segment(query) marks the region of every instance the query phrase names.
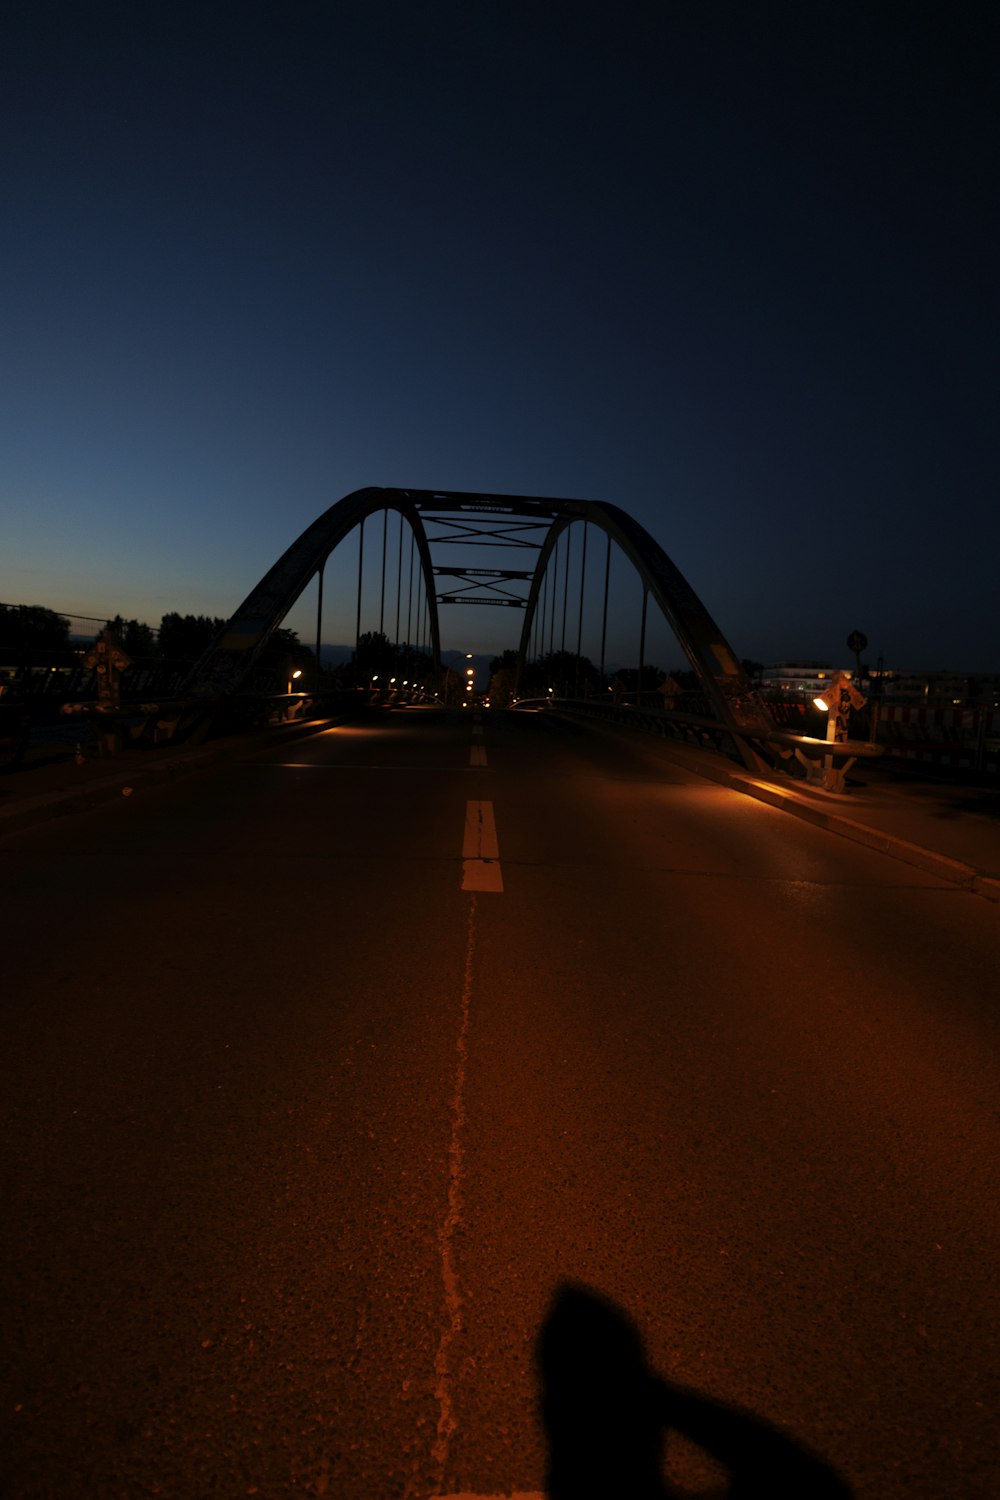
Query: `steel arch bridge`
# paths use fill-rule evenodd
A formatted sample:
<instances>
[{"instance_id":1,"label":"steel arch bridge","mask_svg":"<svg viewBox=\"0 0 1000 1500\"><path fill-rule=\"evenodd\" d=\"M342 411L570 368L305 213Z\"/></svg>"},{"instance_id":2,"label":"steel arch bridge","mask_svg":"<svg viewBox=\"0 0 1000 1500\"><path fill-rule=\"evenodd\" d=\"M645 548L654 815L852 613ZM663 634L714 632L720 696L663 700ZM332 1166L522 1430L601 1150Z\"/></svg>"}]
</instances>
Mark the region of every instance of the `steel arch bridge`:
<instances>
[{"instance_id":1,"label":"steel arch bridge","mask_svg":"<svg viewBox=\"0 0 1000 1500\"><path fill-rule=\"evenodd\" d=\"M607 547L604 605L606 623L608 570L613 543L635 568L643 587L643 640L648 600L651 596L673 630L721 727L727 730L745 763L757 770L774 759L761 751L775 727L727 640L692 587L656 540L627 512L604 501L373 487L355 491L334 504L306 529L256 585L194 669L186 689L197 700L218 699L239 691L276 628L314 577L319 575L321 620L323 571L327 558L355 528L360 528L357 619L360 634L361 574L366 519L386 512L383 534L383 588L385 568L384 537L390 511L409 527L422 588L426 639L436 670L440 670L439 607L462 603L523 609L524 615L518 654L519 676L538 631L543 591L560 538L575 524L582 524L584 568L589 530L604 534ZM533 555L529 568L496 568L438 563L439 549L458 545L514 549Z\"/></svg>"}]
</instances>

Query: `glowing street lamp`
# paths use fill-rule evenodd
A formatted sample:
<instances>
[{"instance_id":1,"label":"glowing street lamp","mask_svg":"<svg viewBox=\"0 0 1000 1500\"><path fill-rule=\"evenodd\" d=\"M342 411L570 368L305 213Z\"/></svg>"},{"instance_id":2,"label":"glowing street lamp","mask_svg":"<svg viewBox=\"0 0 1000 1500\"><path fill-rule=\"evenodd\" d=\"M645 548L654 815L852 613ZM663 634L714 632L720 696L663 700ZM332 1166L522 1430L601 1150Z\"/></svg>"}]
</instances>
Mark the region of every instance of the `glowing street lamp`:
<instances>
[{"instance_id":1,"label":"glowing street lamp","mask_svg":"<svg viewBox=\"0 0 1000 1500\"><path fill-rule=\"evenodd\" d=\"M866 700L852 681L852 675L849 671L839 670L833 674L829 690L824 689L823 695L814 697L812 701L816 708L828 715L825 739L832 745L841 742L846 742L849 736L848 719L850 708L862 708ZM833 756L828 754L823 757L824 783L828 790L843 790L843 780L853 760L844 765L842 769L835 769Z\"/></svg>"}]
</instances>

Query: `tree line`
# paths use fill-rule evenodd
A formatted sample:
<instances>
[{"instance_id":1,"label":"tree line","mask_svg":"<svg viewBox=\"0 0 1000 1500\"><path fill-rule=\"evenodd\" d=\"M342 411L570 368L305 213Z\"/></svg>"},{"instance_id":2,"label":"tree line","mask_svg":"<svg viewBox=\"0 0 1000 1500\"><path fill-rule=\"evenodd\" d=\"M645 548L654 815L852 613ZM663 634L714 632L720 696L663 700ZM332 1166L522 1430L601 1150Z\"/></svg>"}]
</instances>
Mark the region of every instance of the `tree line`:
<instances>
[{"instance_id":1,"label":"tree line","mask_svg":"<svg viewBox=\"0 0 1000 1500\"><path fill-rule=\"evenodd\" d=\"M163 615L158 628L117 614L103 626L112 630L125 653L135 662L195 664L229 622L220 617L169 612ZM409 644L394 643L380 631L363 633L348 661L321 668L321 681L326 687L388 686L391 678L432 685L433 663L431 655ZM70 641L70 618L41 605L0 605L0 650L15 660L28 662L39 653L68 653L80 645ZM315 682L315 652L303 644L294 630L280 627L273 632L256 667L292 672L299 668L311 687Z\"/></svg>"},{"instance_id":2,"label":"tree line","mask_svg":"<svg viewBox=\"0 0 1000 1500\"><path fill-rule=\"evenodd\" d=\"M135 661L196 662L228 622L225 618L169 612L162 616L158 628L119 614L105 621L105 629L111 628L126 654ZM69 618L44 606L0 604L0 649L24 657L37 652L71 650ZM265 662L291 661L293 667L304 667L314 661L314 654L300 642L296 631L280 628L273 633L268 645Z\"/></svg>"},{"instance_id":3,"label":"tree line","mask_svg":"<svg viewBox=\"0 0 1000 1500\"><path fill-rule=\"evenodd\" d=\"M611 690L613 695L660 692L664 698L700 690L696 673L678 666L667 673L655 665L645 665L640 683L638 668L620 668L605 678L588 657L565 651L553 651L525 665L519 688L523 697L545 696L551 688L558 697L591 696ZM435 682L431 654L408 643L394 643L383 632L364 632L349 659L338 665L320 667L324 686L388 688L393 678L443 690L446 698L461 701L465 692L464 678L448 669ZM118 615L107 621L127 655L135 661L164 661L195 664L228 622L223 618L167 612L156 629L140 621ZM46 607L0 604L0 649L24 658L36 651L70 651L68 618ZM297 632L281 627L273 633L258 666L314 674L315 652L300 642ZM498 706L510 701L515 691L517 651L509 649L490 661L490 698ZM761 670L760 664L747 660L742 665L752 679Z\"/></svg>"}]
</instances>

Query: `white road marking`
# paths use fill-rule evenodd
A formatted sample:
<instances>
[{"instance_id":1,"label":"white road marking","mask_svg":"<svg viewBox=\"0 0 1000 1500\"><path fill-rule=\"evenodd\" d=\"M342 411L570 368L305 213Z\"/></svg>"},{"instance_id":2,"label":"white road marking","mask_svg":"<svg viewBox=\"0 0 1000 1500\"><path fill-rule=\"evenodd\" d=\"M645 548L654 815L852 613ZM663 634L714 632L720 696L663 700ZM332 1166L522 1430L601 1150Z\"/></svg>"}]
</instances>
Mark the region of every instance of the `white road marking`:
<instances>
[{"instance_id":1,"label":"white road marking","mask_svg":"<svg viewBox=\"0 0 1000 1500\"><path fill-rule=\"evenodd\" d=\"M474 725L472 729L472 734L475 736L481 736L484 734L484 730L482 726Z\"/></svg>"},{"instance_id":2,"label":"white road marking","mask_svg":"<svg viewBox=\"0 0 1000 1500\"><path fill-rule=\"evenodd\" d=\"M466 805L466 813L463 843L463 890L502 893L504 888L499 860L499 847L491 801L469 801Z\"/></svg>"},{"instance_id":3,"label":"white road marking","mask_svg":"<svg viewBox=\"0 0 1000 1500\"><path fill-rule=\"evenodd\" d=\"M499 859L499 848L492 801L468 801L466 805L466 813L463 842L463 858Z\"/></svg>"},{"instance_id":4,"label":"white road marking","mask_svg":"<svg viewBox=\"0 0 1000 1500\"><path fill-rule=\"evenodd\" d=\"M486 767L487 763L486 751L484 746L474 745L470 751L470 765Z\"/></svg>"}]
</instances>

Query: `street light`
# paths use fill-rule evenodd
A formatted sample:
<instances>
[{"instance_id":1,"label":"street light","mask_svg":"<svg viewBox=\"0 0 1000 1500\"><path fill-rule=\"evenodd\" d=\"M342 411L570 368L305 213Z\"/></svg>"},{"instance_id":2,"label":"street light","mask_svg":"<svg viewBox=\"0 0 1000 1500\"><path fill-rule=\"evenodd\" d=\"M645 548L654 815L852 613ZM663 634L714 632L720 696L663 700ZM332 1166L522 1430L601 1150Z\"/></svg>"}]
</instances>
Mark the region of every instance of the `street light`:
<instances>
[{"instance_id":1,"label":"street light","mask_svg":"<svg viewBox=\"0 0 1000 1500\"><path fill-rule=\"evenodd\" d=\"M839 743L846 744L849 738L849 713L851 708L859 709L864 706L866 700L852 681L852 674L845 670L837 670L833 675L829 690L824 688L823 695L814 697L812 701L816 708L828 715L825 740L833 746ZM844 763L843 768L835 768L833 754L823 756L824 785L828 790L843 791L845 774L853 763L853 759Z\"/></svg>"},{"instance_id":2,"label":"street light","mask_svg":"<svg viewBox=\"0 0 1000 1500\"><path fill-rule=\"evenodd\" d=\"M302 669L295 669L290 674L287 690L290 695L293 691L292 684L293 682L302 676Z\"/></svg>"}]
</instances>

